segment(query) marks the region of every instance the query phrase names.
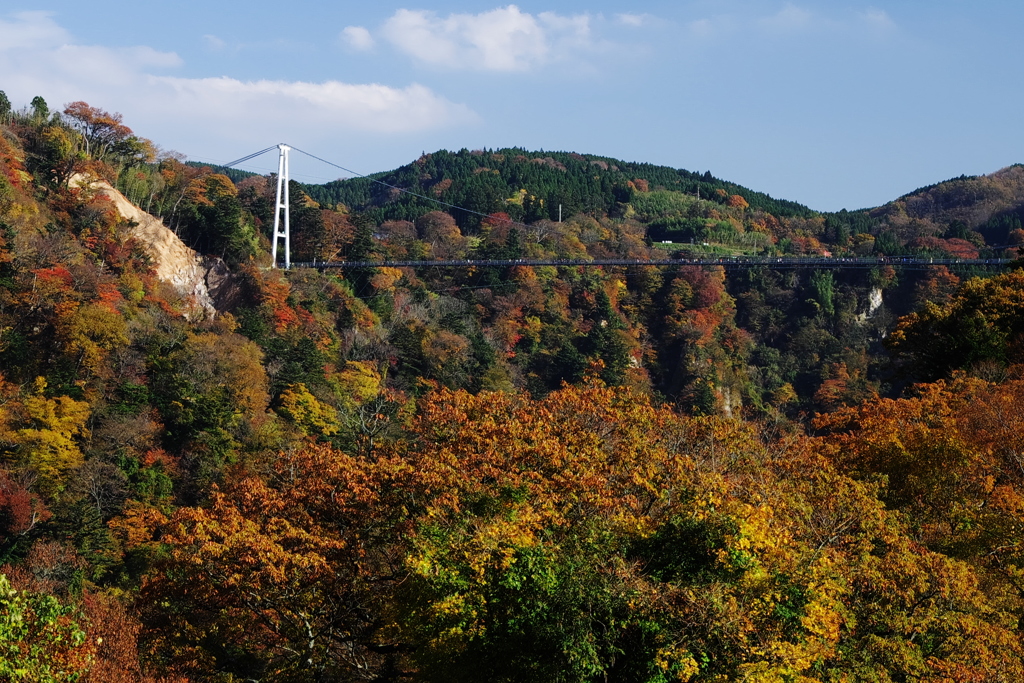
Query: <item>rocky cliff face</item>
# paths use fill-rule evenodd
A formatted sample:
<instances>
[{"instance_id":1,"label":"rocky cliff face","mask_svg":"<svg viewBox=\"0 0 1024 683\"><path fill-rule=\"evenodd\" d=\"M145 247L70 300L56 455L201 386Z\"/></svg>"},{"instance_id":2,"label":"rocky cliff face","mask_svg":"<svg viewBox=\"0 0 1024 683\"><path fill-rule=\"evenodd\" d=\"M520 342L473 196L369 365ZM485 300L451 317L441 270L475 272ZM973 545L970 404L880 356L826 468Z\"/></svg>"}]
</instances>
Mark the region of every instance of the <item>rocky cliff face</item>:
<instances>
[{"instance_id":1,"label":"rocky cliff face","mask_svg":"<svg viewBox=\"0 0 1024 683\"><path fill-rule=\"evenodd\" d=\"M82 186L86 185L98 195L110 201L122 217L134 223L131 233L146 249L153 261L158 279L173 286L187 302L190 317L213 316L229 307L238 287L225 263L220 258L200 255L185 244L157 218L141 210L105 181L76 176L71 182Z\"/></svg>"}]
</instances>

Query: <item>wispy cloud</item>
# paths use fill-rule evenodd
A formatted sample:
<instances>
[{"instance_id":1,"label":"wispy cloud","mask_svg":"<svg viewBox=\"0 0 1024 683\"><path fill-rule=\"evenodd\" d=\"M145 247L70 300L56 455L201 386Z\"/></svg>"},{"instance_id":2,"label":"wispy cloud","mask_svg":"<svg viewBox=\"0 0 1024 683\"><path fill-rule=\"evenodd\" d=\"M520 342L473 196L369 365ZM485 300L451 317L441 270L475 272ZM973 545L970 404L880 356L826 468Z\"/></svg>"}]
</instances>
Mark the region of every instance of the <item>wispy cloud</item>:
<instances>
[{"instance_id":1,"label":"wispy cloud","mask_svg":"<svg viewBox=\"0 0 1024 683\"><path fill-rule=\"evenodd\" d=\"M43 95L55 109L70 101L81 99L125 114L128 123L146 135L148 127L183 129L187 127L217 131L236 139L252 134L277 140L283 129L296 130L322 125L323 130L392 133L423 131L476 121L476 116L467 106L451 102L420 84L397 87L379 84L352 84L335 81L311 82L272 80L245 81L228 77L186 78L174 74L184 63L176 53L158 51L146 46L115 48L80 44L47 13L31 12L0 18L0 73L4 74L2 86L16 106L26 103L35 95ZM207 45L213 49L224 43L214 36L206 36Z\"/></svg>"},{"instance_id":2,"label":"wispy cloud","mask_svg":"<svg viewBox=\"0 0 1024 683\"><path fill-rule=\"evenodd\" d=\"M42 11L32 11L16 13L6 20L0 19L0 49L7 51L36 48L41 46L56 47L71 40L70 34L52 19L53 13Z\"/></svg>"},{"instance_id":3,"label":"wispy cloud","mask_svg":"<svg viewBox=\"0 0 1024 683\"><path fill-rule=\"evenodd\" d=\"M211 34L206 34L202 36L207 48L207 49L214 52L218 52L224 50L227 46L227 42L215 35Z\"/></svg>"},{"instance_id":4,"label":"wispy cloud","mask_svg":"<svg viewBox=\"0 0 1024 683\"><path fill-rule=\"evenodd\" d=\"M899 27L884 10L869 8L859 12L829 13L820 9L813 10L792 2L787 2L773 12L760 15L753 14L725 13L693 20L685 24L685 32L689 37L702 40L719 39L729 36L746 36L783 37L795 34L877 35L893 32Z\"/></svg>"},{"instance_id":5,"label":"wispy cloud","mask_svg":"<svg viewBox=\"0 0 1024 683\"><path fill-rule=\"evenodd\" d=\"M811 27L815 19L811 12L787 2L777 13L760 19L758 23L763 28L773 32L793 32Z\"/></svg>"},{"instance_id":6,"label":"wispy cloud","mask_svg":"<svg viewBox=\"0 0 1024 683\"><path fill-rule=\"evenodd\" d=\"M685 26L685 32L689 38L704 39L712 38L721 31L720 22L709 18L704 18L688 22Z\"/></svg>"},{"instance_id":7,"label":"wispy cloud","mask_svg":"<svg viewBox=\"0 0 1024 683\"><path fill-rule=\"evenodd\" d=\"M618 23L631 27L641 27L650 23L652 19L651 15L647 14L621 13L614 16Z\"/></svg>"},{"instance_id":8,"label":"wispy cloud","mask_svg":"<svg viewBox=\"0 0 1024 683\"><path fill-rule=\"evenodd\" d=\"M896 24L890 16L883 10L875 8L870 8L861 14L863 20L871 30L882 34L890 32L897 28Z\"/></svg>"}]
</instances>

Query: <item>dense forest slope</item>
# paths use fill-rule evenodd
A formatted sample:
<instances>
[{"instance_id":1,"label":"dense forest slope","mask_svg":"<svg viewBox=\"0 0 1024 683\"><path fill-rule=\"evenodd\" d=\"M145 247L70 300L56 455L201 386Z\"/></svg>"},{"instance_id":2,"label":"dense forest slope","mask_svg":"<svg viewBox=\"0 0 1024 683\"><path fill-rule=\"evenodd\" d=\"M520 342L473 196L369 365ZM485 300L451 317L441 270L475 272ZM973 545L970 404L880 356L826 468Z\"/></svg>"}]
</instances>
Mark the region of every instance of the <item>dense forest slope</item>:
<instances>
[{"instance_id":1,"label":"dense forest slope","mask_svg":"<svg viewBox=\"0 0 1024 683\"><path fill-rule=\"evenodd\" d=\"M1024 233L1021 222L1024 217L1024 165L1014 165L987 176L971 177L965 176L921 189L870 212L871 216L902 240L911 240L939 235L970 239L979 233L989 245L1018 245L1024 242Z\"/></svg>"},{"instance_id":2,"label":"dense forest slope","mask_svg":"<svg viewBox=\"0 0 1024 683\"><path fill-rule=\"evenodd\" d=\"M191 164L138 136L116 115L79 101L53 113L41 98L14 112L0 93L0 681L470 681L640 681L1016 681L1024 678L1022 407L1024 388L1024 272L912 270L888 261L871 270L796 270L654 267L641 262L665 253L1008 256L1022 243L1023 167L939 183L875 209L825 214L702 174L576 154L515 150L438 152L373 178L290 188L294 260L370 260L382 266L353 272L268 267L275 179ZM464 258L628 258L642 261L631 267L392 268L385 260Z\"/></svg>"},{"instance_id":3,"label":"dense forest slope","mask_svg":"<svg viewBox=\"0 0 1024 683\"><path fill-rule=\"evenodd\" d=\"M693 195L702 194L707 199L741 195L749 205L778 215L811 215L811 210L793 202L779 200L715 178L708 172L701 174L648 164L629 163L609 158L559 152L531 152L521 149L427 153L413 163L392 171L346 181L337 181L309 188L310 195L321 204L342 204L372 215L380 222L389 219L413 219L425 208L434 209L436 204L411 195L397 196L389 186L409 191L484 215L505 210L516 220L534 221L541 218L557 219L560 205L565 216L594 211L612 213L635 194L653 188ZM455 216L460 228L480 222L469 213L457 212Z\"/></svg>"}]
</instances>

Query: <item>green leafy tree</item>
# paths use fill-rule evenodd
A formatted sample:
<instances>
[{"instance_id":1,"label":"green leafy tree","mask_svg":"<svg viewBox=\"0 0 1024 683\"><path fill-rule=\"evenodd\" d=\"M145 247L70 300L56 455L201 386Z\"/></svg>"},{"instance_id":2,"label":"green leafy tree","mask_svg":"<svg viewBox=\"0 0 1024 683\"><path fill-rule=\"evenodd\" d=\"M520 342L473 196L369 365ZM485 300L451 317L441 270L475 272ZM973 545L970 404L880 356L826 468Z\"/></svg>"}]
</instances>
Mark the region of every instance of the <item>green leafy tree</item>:
<instances>
[{"instance_id":1,"label":"green leafy tree","mask_svg":"<svg viewBox=\"0 0 1024 683\"><path fill-rule=\"evenodd\" d=\"M0 680L40 683L74 683L88 670L90 659L90 648L85 647L86 633L77 619L77 612L72 606L63 604L55 596L13 589L6 574L0 573Z\"/></svg>"},{"instance_id":2,"label":"green leafy tree","mask_svg":"<svg viewBox=\"0 0 1024 683\"><path fill-rule=\"evenodd\" d=\"M191 227L189 235L199 252L219 255L234 263L247 260L251 256L255 255L257 247L255 230L253 226L243 219L241 204L237 195L237 189L228 177L218 174L214 174L203 179L204 191L196 206L196 220Z\"/></svg>"},{"instance_id":3,"label":"green leafy tree","mask_svg":"<svg viewBox=\"0 0 1024 683\"><path fill-rule=\"evenodd\" d=\"M835 306L834 302L835 294L835 283L833 273L829 271L816 270L811 274L809 284L812 295L812 301L821 311L827 315L833 315L835 312Z\"/></svg>"},{"instance_id":4,"label":"green leafy tree","mask_svg":"<svg viewBox=\"0 0 1024 683\"><path fill-rule=\"evenodd\" d=\"M33 119L38 122L45 122L49 117L49 108L44 98L40 96L35 96L31 101L30 106L32 110Z\"/></svg>"},{"instance_id":5,"label":"green leafy tree","mask_svg":"<svg viewBox=\"0 0 1024 683\"><path fill-rule=\"evenodd\" d=\"M990 279L973 278L963 283L953 298L942 306L927 301L922 310L901 318L885 342L893 352L905 360L919 379L933 380L947 376L953 369L974 367L990 363L1000 366L1024 361L1024 301L1021 296L1024 286L1024 271L1016 270Z\"/></svg>"}]
</instances>

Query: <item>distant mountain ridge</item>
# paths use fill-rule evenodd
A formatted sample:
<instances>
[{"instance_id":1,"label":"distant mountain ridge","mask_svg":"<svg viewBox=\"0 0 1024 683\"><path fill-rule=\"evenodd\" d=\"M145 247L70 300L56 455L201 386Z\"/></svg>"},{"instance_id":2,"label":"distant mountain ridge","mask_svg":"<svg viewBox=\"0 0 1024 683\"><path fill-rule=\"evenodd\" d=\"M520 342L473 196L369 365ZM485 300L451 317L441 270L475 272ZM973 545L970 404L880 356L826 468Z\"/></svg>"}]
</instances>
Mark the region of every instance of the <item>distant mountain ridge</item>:
<instances>
[{"instance_id":1,"label":"distant mountain ridge","mask_svg":"<svg viewBox=\"0 0 1024 683\"><path fill-rule=\"evenodd\" d=\"M1017 238L1024 238L1024 233L1018 236L1011 235L1016 230L1021 230L1024 219L1024 165L1015 164L990 174L979 176L962 176L918 189L880 207L868 211L876 221L907 238L931 232L942 232L957 236L963 236L972 232L980 234L988 245L1006 244Z\"/></svg>"},{"instance_id":2,"label":"distant mountain ridge","mask_svg":"<svg viewBox=\"0 0 1024 683\"><path fill-rule=\"evenodd\" d=\"M722 194L742 196L750 206L780 216L802 216L837 214L867 214L879 219L906 211L908 216L937 223L961 221L973 230L1001 212L1012 211L1024 203L1024 164L1014 164L987 175L964 175L924 186L877 207L837 212L817 211L799 202L778 198L705 173L642 162L627 162L609 157L571 152L529 151L519 147L494 150L439 150L395 169L319 184L299 183L305 192L321 205L343 204L348 210L386 215L384 220L401 219L397 214L415 213L417 209L435 210L438 204L406 195L398 196L379 182L456 206L464 206L453 200L469 194L470 204L491 201L490 209L508 208L507 202L524 189L534 196L551 195L556 185L562 190L563 214L580 206L614 211L614 204L639 189L635 181L641 180L643 189L662 189L700 195L711 201ZM196 167L206 166L239 182L258 173L192 161L186 163ZM474 179L481 174L494 175L483 180ZM580 180L581 171L586 171L589 178ZM528 170L522 167L525 162L535 167ZM493 198L507 194L501 201Z\"/></svg>"},{"instance_id":3,"label":"distant mountain ridge","mask_svg":"<svg viewBox=\"0 0 1024 683\"><path fill-rule=\"evenodd\" d=\"M737 206L745 213L760 213L795 222L799 232L833 248L854 247L857 234L876 238L867 248L890 254L932 249L953 253L947 244L935 240L959 239L981 249L1024 243L1024 165L1016 164L987 175L958 177L928 185L880 206L852 211L818 212L798 202L777 198L705 173L640 162L629 162L598 155L507 148L427 152L416 160L395 169L322 184L295 184L319 206L359 214L374 224L398 220L412 221L428 212L443 209L452 215L463 230L475 231L483 216L502 212L514 221L558 220L579 213L634 218L648 225L649 239L686 241L700 237L702 232L692 219L706 220L717 203L721 217L737 216ZM238 182L252 173L212 166ZM686 196L706 201L701 213ZM788 238L790 230L774 233L776 240Z\"/></svg>"},{"instance_id":4,"label":"distant mountain ridge","mask_svg":"<svg viewBox=\"0 0 1024 683\"><path fill-rule=\"evenodd\" d=\"M709 172L702 173L645 163L627 162L607 157L569 152L531 151L520 148L450 152L445 150L423 155L415 161L393 170L319 185L305 185L304 190L321 205L343 204L350 210L368 213L378 222L389 220L411 220L423 213L438 208L435 202L394 191L381 183L483 214L506 212L515 220L557 219L559 204L565 217L577 212L597 211L612 214L639 192L661 189L696 195L708 200L724 202L728 197L739 195L752 207L780 216L810 216L817 213L802 204L773 197L715 177ZM462 225L475 223L472 213L454 216Z\"/></svg>"}]
</instances>

